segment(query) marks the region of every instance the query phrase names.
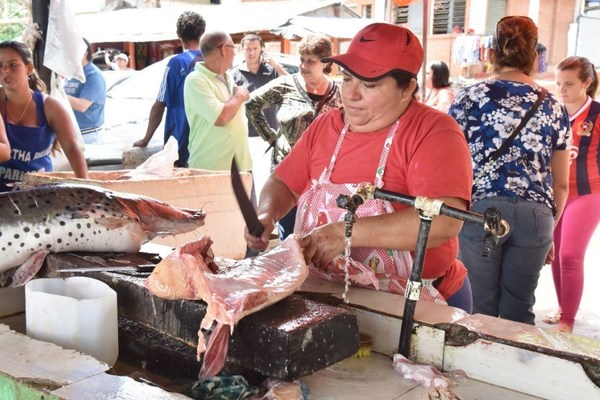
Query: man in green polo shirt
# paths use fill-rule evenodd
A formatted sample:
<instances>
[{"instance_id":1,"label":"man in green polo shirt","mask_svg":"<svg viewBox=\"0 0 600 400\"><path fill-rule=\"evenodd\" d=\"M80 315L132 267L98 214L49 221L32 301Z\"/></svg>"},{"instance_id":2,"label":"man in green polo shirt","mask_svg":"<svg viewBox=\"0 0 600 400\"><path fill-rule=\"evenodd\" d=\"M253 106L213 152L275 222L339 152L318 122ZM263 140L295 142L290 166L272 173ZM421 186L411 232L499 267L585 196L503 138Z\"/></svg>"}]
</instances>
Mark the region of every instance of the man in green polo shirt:
<instances>
[{"instance_id":1,"label":"man in green polo shirt","mask_svg":"<svg viewBox=\"0 0 600 400\"><path fill-rule=\"evenodd\" d=\"M184 100L186 116L190 126L189 151L189 167L210 170L230 170L232 158L235 156L240 171L250 171L252 167L252 158L249 150L247 121L244 104L249 97L248 88L235 86L233 78L227 71L231 68L235 54L235 47L228 33L217 31L203 34L199 44L205 61L196 63L195 69L187 76L184 87Z\"/></svg>"}]
</instances>

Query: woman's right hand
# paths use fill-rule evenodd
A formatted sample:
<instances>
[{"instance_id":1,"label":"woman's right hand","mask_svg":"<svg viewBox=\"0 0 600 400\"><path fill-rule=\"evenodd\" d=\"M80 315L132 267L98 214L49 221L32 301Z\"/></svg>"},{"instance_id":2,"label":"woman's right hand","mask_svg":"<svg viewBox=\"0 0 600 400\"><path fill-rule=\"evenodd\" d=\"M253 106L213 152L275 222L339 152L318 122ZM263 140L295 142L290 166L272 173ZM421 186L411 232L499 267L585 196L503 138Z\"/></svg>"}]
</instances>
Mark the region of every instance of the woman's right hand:
<instances>
[{"instance_id":1,"label":"woman's right hand","mask_svg":"<svg viewBox=\"0 0 600 400\"><path fill-rule=\"evenodd\" d=\"M268 247L271 235L275 227L275 223L280 217L285 215L297 203L294 194L277 176L273 171L263 186L258 204L257 210L258 218L264 229L260 237L255 237L251 235L246 226L244 234L245 239L249 248L259 251L263 251Z\"/></svg>"},{"instance_id":2,"label":"woman's right hand","mask_svg":"<svg viewBox=\"0 0 600 400\"><path fill-rule=\"evenodd\" d=\"M256 237L250 234L247 227L245 228L244 232L244 236L248 246L250 249L258 251L264 251L268 247L271 235L274 229L274 224L269 216L265 214L261 214L263 215L259 215L259 219L264 229L260 237Z\"/></svg>"},{"instance_id":3,"label":"woman's right hand","mask_svg":"<svg viewBox=\"0 0 600 400\"><path fill-rule=\"evenodd\" d=\"M149 142L144 139L140 139L142 140L138 140L133 143L133 147L140 147L142 148L147 147L148 143Z\"/></svg>"},{"instance_id":4,"label":"woman's right hand","mask_svg":"<svg viewBox=\"0 0 600 400\"><path fill-rule=\"evenodd\" d=\"M552 243L552 244L544 262L544 265L547 265L552 263L554 259L555 254L554 243Z\"/></svg>"}]
</instances>

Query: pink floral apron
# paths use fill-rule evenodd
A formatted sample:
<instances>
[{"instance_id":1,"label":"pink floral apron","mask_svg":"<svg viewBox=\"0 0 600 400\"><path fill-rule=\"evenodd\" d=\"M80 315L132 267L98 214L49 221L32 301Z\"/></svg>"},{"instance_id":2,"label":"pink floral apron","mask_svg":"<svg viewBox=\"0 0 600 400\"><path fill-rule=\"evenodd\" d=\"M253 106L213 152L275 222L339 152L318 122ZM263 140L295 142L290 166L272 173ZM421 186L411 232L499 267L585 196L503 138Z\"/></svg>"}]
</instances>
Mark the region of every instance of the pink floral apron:
<instances>
[{"instance_id":1,"label":"pink floral apron","mask_svg":"<svg viewBox=\"0 0 600 400\"><path fill-rule=\"evenodd\" d=\"M309 233L314 228L329 223L342 221L347 211L336 205L336 199L340 194L352 195L362 183L355 183L335 184L330 181L331 175L337 158L349 126L347 123L341 133L332 156L329 166L324 169L318 181L313 179L311 188L301 195L298 202L298 211L295 223L295 233L302 235ZM413 260L410 252L377 248L360 248L352 247L351 252L352 263L361 263L375 272L381 290L404 295L408 279L411 273ZM357 209L356 214L357 218L387 214L394 212L391 202L377 199L369 199ZM383 188L383 178L388 155L399 124L399 119L390 129L386 138L374 179L374 184L379 188ZM432 280L423 280L423 289L419 299L439 303L446 303L443 297L432 285ZM310 270L311 275L326 279L336 279L311 265Z\"/></svg>"}]
</instances>

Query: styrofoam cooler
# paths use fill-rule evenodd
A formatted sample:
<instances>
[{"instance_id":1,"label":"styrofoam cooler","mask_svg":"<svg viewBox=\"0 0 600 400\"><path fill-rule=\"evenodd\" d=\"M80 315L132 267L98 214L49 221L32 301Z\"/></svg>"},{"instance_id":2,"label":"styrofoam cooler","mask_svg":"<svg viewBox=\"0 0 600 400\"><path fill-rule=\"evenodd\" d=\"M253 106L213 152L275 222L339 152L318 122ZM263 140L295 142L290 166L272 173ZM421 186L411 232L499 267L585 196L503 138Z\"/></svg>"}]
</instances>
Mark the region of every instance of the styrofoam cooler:
<instances>
[{"instance_id":1,"label":"styrofoam cooler","mask_svg":"<svg viewBox=\"0 0 600 400\"><path fill-rule=\"evenodd\" d=\"M116 362L118 355L118 330L117 297L116 292L106 284L98 280L85 277L70 277L66 279L56 278L35 279L27 283L25 289L25 297L26 325L27 335L33 338L53 343L65 348L77 350L90 355L112 366Z\"/></svg>"}]
</instances>

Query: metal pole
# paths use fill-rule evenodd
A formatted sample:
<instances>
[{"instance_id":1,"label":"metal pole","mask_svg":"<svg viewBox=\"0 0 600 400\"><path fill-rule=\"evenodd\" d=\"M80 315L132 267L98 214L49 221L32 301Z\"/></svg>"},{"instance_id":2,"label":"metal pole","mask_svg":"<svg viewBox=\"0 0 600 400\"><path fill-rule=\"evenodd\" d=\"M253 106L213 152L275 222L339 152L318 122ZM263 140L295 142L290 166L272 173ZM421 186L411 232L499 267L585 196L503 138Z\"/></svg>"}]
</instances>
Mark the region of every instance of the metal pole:
<instances>
[{"instance_id":1,"label":"metal pole","mask_svg":"<svg viewBox=\"0 0 600 400\"><path fill-rule=\"evenodd\" d=\"M458 209L444 204L440 209L440 214L445 215L468 222L484 225L484 219L483 215L475 212ZM415 207L416 197L401 194L381 189L374 189L372 198L376 198L390 201Z\"/></svg>"},{"instance_id":2,"label":"metal pole","mask_svg":"<svg viewBox=\"0 0 600 400\"><path fill-rule=\"evenodd\" d=\"M507 234L510 228L506 222L502 220L500 212L494 208L487 209L484 215L477 213L463 210L446 205L440 200L433 200L423 197L415 197L381 189L371 184L360 186L352 197L360 196L364 199L381 199L411 206L419 211L420 223L415 251L415 256L410 278L407 284L405 295L406 299L402 321L399 343L399 352L409 359L410 345L414 321L415 308L422 289L422 274L430 229L433 218L438 215L445 215L468 222L476 223L484 226L484 230L489 233L484 240L483 247L484 257L488 254L497 243L499 238ZM338 197L338 206L342 206L349 202L349 199L340 203Z\"/></svg>"},{"instance_id":3,"label":"metal pole","mask_svg":"<svg viewBox=\"0 0 600 400\"><path fill-rule=\"evenodd\" d=\"M432 219L421 214L414 260L410 279L407 284L405 296L406 297L399 341L399 353L408 358L410 357L410 347L414 322L414 317L417 301L419 300L422 288L422 275L427 245Z\"/></svg>"},{"instance_id":4,"label":"metal pole","mask_svg":"<svg viewBox=\"0 0 600 400\"><path fill-rule=\"evenodd\" d=\"M427 73L427 50L429 26L429 12L430 14L429 0L423 0L423 24L422 41L422 45L424 53L424 57L421 75L422 79L421 80L422 86L421 91L422 95L421 98L424 103L426 96L426 89L425 84Z\"/></svg>"},{"instance_id":5,"label":"metal pole","mask_svg":"<svg viewBox=\"0 0 600 400\"><path fill-rule=\"evenodd\" d=\"M33 57L34 65L40 77L44 82L48 89L50 86L51 71L43 65L46 39L48 26L49 10L50 0L32 0L32 21L37 24L41 32L42 40L37 41L33 50Z\"/></svg>"}]
</instances>

